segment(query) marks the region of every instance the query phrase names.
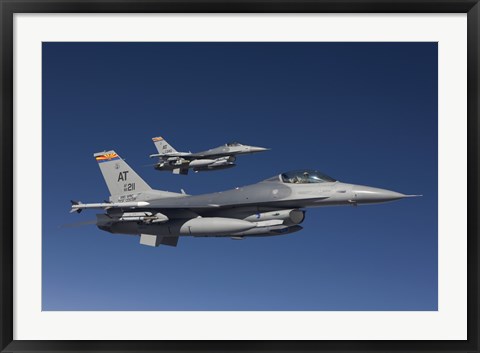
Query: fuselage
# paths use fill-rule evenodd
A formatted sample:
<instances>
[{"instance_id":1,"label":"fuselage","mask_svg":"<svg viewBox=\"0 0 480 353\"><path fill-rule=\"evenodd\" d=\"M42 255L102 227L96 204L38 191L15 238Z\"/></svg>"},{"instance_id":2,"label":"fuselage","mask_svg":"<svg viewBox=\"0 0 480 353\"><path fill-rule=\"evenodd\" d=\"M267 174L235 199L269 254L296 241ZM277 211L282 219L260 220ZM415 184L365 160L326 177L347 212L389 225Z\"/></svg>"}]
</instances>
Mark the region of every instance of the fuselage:
<instances>
[{"instance_id":1,"label":"fuselage","mask_svg":"<svg viewBox=\"0 0 480 353\"><path fill-rule=\"evenodd\" d=\"M72 206L72 211L79 212L84 209L91 208L104 209L106 213L97 215L97 226L101 229L112 233L141 235L141 244L153 246L160 244L173 245L179 240L171 240L180 236L228 236L237 239L250 236L268 236L292 233L303 229L299 224L303 222L306 208L339 205L356 205L387 202L411 196L388 190L341 182L315 170L301 170L284 173L255 184L235 188L230 190L200 195L179 194L152 189L143 185L143 190L124 192L116 196L111 196L109 203L83 204L76 201ZM117 172L113 164L113 175L124 175L124 171ZM118 190L115 184L110 183L111 190ZM116 182L123 186L124 181L117 178ZM137 177L133 181L140 183L144 181Z\"/></svg>"},{"instance_id":2,"label":"fuselage","mask_svg":"<svg viewBox=\"0 0 480 353\"><path fill-rule=\"evenodd\" d=\"M160 154L150 155L159 157L159 161L155 166L155 170L166 171L176 171L177 174L188 174L188 169L192 169L197 172L219 170L231 168L237 166L234 164L237 155L257 153L268 150L266 148L253 146L244 145L237 143L232 143L197 153L177 152L171 152L164 154Z\"/></svg>"},{"instance_id":3,"label":"fuselage","mask_svg":"<svg viewBox=\"0 0 480 353\"><path fill-rule=\"evenodd\" d=\"M194 209L199 208L211 208L216 209L254 205L267 207L300 208L340 205L351 205L391 201L403 198L407 195L387 190L335 181L329 181L318 183L286 183L279 177L275 177L256 184L240 187L226 191L200 195L155 199L151 198L149 207L176 206Z\"/></svg>"}]
</instances>

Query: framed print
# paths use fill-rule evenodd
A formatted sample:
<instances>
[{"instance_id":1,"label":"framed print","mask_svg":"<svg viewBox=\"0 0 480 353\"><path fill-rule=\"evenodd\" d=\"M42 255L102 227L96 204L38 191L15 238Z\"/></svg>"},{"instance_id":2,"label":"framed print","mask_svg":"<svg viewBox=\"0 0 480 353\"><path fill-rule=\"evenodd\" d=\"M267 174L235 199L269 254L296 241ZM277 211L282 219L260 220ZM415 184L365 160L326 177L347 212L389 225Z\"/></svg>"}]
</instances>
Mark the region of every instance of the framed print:
<instances>
[{"instance_id":1,"label":"framed print","mask_svg":"<svg viewBox=\"0 0 480 353\"><path fill-rule=\"evenodd\" d=\"M2 260L1 343L3 351L280 351L478 351L478 22L478 1L422 2L257 2L137 2L2 1Z\"/></svg>"}]
</instances>

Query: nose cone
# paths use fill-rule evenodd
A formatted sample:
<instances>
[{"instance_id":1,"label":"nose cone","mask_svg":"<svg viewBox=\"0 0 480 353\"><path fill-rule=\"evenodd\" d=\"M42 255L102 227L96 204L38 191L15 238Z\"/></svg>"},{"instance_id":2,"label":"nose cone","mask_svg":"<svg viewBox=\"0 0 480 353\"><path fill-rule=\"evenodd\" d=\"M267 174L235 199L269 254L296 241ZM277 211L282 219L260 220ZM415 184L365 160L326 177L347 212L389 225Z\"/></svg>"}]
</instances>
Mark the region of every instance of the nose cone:
<instances>
[{"instance_id":1,"label":"nose cone","mask_svg":"<svg viewBox=\"0 0 480 353\"><path fill-rule=\"evenodd\" d=\"M258 147L254 146L250 146L249 149L250 153L262 152L264 151L271 150L268 148Z\"/></svg>"},{"instance_id":2,"label":"nose cone","mask_svg":"<svg viewBox=\"0 0 480 353\"><path fill-rule=\"evenodd\" d=\"M354 201L358 203L375 203L392 201L408 197L415 196L413 195L406 195L393 191L382 189L359 185L355 185L352 189L354 196Z\"/></svg>"}]
</instances>

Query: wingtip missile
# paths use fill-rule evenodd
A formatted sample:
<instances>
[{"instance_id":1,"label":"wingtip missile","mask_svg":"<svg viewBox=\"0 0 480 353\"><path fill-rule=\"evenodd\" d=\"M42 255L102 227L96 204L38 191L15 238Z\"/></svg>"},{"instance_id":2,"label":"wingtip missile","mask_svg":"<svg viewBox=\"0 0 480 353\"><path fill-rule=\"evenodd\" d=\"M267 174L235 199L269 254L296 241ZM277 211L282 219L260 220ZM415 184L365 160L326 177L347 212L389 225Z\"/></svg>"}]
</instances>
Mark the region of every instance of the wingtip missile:
<instances>
[{"instance_id":1,"label":"wingtip missile","mask_svg":"<svg viewBox=\"0 0 480 353\"><path fill-rule=\"evenodd\" d=\"M75 201L71 201L73 206L71 206L72 210L69 212L71 213L75 212L80 213L82 209L104 209L106 210L112 208L138 208L145 207L150 205L150 203L145 201L129 202L117 202L95 203L86 204L79 202Z\"/></svg>"},{"instance_id":2,"label":"wingtip missile","mask_svg":"<svg viewBox=\"0 0 480 353\"><path fill-rule=\"evenodd\" d=\"M75 212L80 213L82 210L82 208L76 207L74 207L83 204L79 201L71 200L72 208L70 211L70 213L74 213Z\"/></svg>"}]
</instances>

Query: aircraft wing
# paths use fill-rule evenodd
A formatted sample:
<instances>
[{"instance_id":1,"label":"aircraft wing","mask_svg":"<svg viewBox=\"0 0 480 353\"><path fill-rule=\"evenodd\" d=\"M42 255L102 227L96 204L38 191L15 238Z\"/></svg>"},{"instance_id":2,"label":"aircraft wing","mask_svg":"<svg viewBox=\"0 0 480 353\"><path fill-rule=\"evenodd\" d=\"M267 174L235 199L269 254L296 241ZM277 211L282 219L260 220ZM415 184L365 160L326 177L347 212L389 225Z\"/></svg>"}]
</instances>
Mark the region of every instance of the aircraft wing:
<instances>
[{"instance_id":1,"label":"aircraft wing","mask_svg":"<svg viewBox=\"0 0 480 353\"><path fill-rule=\"evenodd\" d=\"M237 153L234 151L225 150L225 146L218 146L220 147L213 148L208 150L195 153L192 153L188 156L191 158L211 158L215 158L233 155Z\"/></svg>"},{"instance_id":2,"label":"aircraft wing","mask_svg":"<svg viewBox=\"0 0 480 353\"><path fill-rule=\"evenodd\" d=\"M186 159L190 159L188 158L192 155L190 153L182 152L172 152L170 153L161 153L153 154L149 155L150 158L161 157L181 157Z\"/></svg>"},{"instance_id":3,"label":"aircraft wing","mask_svg":"<svg viewBox=\"0 0 480 353\"><path fill-rule=\"evenodd\" d=\"M230 156L235 154L233 153L211 153L201 152L203 153L198 153L192 154L183 158L191 160L192 159L211 158L216 158Z\"/></svg>"},{"instance_id":4,"label":"aircraft wing","mask_svg":"<svg viewBox=\"0 0 480 353\"><path fill-rule=\"evenodd\" d=\"M154 209L159 211L164 210L199 211L197 212L210 211L217 209L223 209L250 205L253 203L245 202L219 203L210 202L202 200L188 200L184 198L171 198L169 199L163 199L148 201L119 202L109 203L94 203L86 204L76 201L72 201L71 212L80 212L84 209L122 209L149 210ZM298 206L298 200L280 200L278 201L270 201L262 203L254 202L255 206L264 206L284 208L287 207L292 207L296 208L302 206ZM330 196L320 196L314 200L310 199L308 201L320 201L328 198Z\"/></svg>"},{"instance_id":5,"label":"aircraft wing","mask_svg":"<svg viewBox=\"0 0 480 353\"><path fill-rule=\"evenodd\" d=\"M237 208L238 207L253 205L258 206L288 208L295 208L302 207L298 205L298 200L284 200L261 202L247 202L243 201L219 202L218 203L201 200L189 200L182 198L157 200L149 202L149 205L145 208L152 208L160 210L165 209L171 210L175 209L184 210L195 210L199 212L204 211L219 209ZM330 196L319 196L314 199L309 198L309 202L315 202L327 199Z\"/></svg>"},{"instance_id":6,"label":"aircraft wing","mask_svg":"<svg viewBox=\"0 0 480 353\"><path fill-rule=\"evenodd\" d=\"M219 157L232 155L234 153L226 153L218 154L220 153L213 154L207 153L201 152L203 153L191 153L177 152L173 153L152 154L148 156L151 158L153 158L157 157L161 158L180 157L185 160L191 161L192 160L204 158L217 158Z\"/></svg>"},{"instance_id":7,"label":"aircraft wing","mask_svg":"<svg viewBox=\"0 0 480 353\"><path fill-rule=\"evenodd\" d=\"M76 212L80 213L84 209L103 209L105 210L112 209L177 209L185 210L186 209L215 209L221 206L214 204L205 204L201 205L199 204L189 205L173 203L169 204L169 203L148 202L144 201L134 202L118 202L110 203L112 202L100 203L84 203L77 201L72 201L71 213Z\"/></svg>"}]
</instances>

